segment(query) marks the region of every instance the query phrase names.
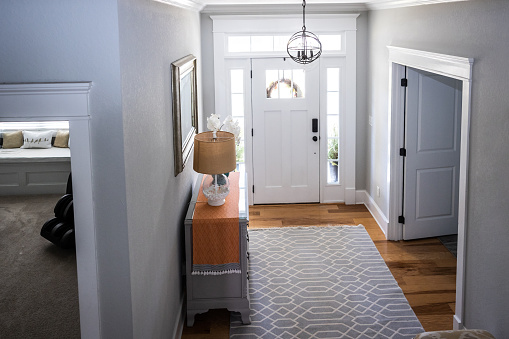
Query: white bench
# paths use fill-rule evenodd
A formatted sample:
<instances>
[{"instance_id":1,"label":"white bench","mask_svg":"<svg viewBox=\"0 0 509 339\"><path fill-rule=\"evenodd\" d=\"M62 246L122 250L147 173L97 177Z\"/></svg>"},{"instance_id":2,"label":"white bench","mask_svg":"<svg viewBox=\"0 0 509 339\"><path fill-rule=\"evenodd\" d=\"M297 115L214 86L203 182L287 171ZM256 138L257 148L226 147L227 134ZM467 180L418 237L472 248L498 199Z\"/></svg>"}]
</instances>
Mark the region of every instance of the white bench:
<instances>
[{"instance_id":1,"label":"white bench","mask_svg":"<svg viewBox=\"0 0 509 339\"><path fill-rule=\"evenodd\" d=\"M23 149L19 148L7 149L0 148L0 195L18 195L41 194L65 194L68 176L71 170L70 157L70 148L61 148L53 147L46 149Z\"/></svg>"}]
</instances>

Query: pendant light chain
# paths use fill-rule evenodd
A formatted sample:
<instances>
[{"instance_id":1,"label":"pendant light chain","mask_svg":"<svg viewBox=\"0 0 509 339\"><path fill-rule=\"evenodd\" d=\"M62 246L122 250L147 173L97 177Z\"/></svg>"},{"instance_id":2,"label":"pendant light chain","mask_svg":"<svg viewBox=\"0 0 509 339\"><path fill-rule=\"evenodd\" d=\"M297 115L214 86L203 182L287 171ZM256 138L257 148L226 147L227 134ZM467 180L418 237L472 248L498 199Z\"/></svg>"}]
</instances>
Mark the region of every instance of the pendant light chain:
<instances>
[{"instance_id":1,"label":"pendant light chain","mask_svg":"<svg viewBox=\"0 0 509 339\"><path fill-rule=\"evenodd\" d=\"M306 30L305 21L305 10L306 2L307 1L303 0L303 5L302 3L303 9L303 25L302 30L304 31Z\"/></svg>"}]
</instances>

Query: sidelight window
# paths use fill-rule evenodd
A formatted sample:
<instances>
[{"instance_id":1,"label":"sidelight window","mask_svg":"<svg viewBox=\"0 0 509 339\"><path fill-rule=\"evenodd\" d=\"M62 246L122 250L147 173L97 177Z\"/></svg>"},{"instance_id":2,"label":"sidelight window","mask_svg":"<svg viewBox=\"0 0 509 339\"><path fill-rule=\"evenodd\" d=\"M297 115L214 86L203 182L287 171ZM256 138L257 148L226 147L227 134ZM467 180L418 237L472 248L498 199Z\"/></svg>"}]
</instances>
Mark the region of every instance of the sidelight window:
<instances>
[{"instance_id":1,"label":"sidelight window","mask_svg":"<svg viewBox=\"0 0 509 339\"><path fill-rule=\"evenodd\" d=\"M245 143L244 130L245 108L245 99L244 76L244 69L232 69L230 72L230 80L231 114L234 120L238 121L241 129L240 136L240 143L236 147L236 154L237 170L245 171Z\"/></svg>"},{"instance_id":2,"label":"sidelight window","mask_svg":"<svg viewBox=\"0 0 509 339\"><path fill-rule=\"evenodd\" d=\"M340 162L340 143L339 133L340 131L339 121L340 115L340 68L327 68L326 76L327 78L326 85L327 99L327 148L328 152L327 163L327 184L340 184L339 176L341 163Z\"/></svg>"}]
</instances>

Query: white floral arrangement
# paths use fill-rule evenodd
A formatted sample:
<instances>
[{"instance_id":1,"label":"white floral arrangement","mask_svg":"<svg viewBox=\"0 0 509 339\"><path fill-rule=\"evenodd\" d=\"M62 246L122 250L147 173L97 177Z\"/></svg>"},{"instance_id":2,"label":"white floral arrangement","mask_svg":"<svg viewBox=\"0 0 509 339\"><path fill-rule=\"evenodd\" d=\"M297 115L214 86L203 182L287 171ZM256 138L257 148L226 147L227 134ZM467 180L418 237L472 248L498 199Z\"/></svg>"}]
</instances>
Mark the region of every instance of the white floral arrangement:
<instances>
[{"instance_id":1,"label":"white floral arrangement","mask_svg":"<svg viewBox=\"0 0 509 339\"><path fill-rule=\"evenodd\" d=\"M207 120L207 128L212 131L215 132L222 130L234 134L237 146L240 144L240 135L241 129L238 121L233 119L231 115L227 116L222 124L219 115L213 113Z\"/></svg>"}]
</instances>

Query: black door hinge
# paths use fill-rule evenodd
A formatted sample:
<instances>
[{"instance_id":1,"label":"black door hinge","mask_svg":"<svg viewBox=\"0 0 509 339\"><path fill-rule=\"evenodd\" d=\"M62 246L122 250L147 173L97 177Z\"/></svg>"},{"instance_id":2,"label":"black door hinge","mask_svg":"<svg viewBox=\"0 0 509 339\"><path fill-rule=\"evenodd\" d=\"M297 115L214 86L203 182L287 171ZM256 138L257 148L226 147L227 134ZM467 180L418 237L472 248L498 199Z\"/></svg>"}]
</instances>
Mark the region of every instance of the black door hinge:
<instances>
[{"instance_id":1,"label":"black door hinge","mask_svg":"<svg viewBox=\"0 0 509 339\"><path fill-rule=\"evenodd\" d=\"M252 193L256 192L255 191L254 185L252 185Z\"/></svg>"},{"instance_id":2,"label":"black door hinge","mask_svg":"<svg viewBox=\"0 0 509 339\"><path fill-rule=\"evenodd\" d=\"M405 217L401 215L401 216L398 217L398 223L405 224Z\"/></svg>"},{"instance_id":3,"label":"black door hinge","mask_svg":"<svg viewBox=\"0 0 509 339\"><path fill-rule=\"evenodd\" d=\"M250 74L250 75L251 80L253 76L253 72L251 69Z\"/></svg>"},{"instance_id":4,"label":"black door hinge","mask_svg":"<svg viewBox=\"0 0 509 339\"><path fill-rule=\"evenodd\" d=\"M400 156L406 157L406 149L404 148L400 148L400 153L399 151Z\"/></svg>"},{"instance_id":5,"label":"black door hinge","mask_svg":"<svg viewBox=\"0 0 509 339\"><path fill-rule=\"evenodd\" d=\"M251 130L252 138L254 135L254 129Z\"/></svg>"},{"instance_id":6,"label":"black door hinge","mask_svg":"<svg viewBox=\"0 0 509 339\"><path fill-rule=\"evenodd\" d=\"M403 87L407 87L408 85L408 80L406 78L402 78L404 79L401 79L401 86Z\"/></svg>"}]
</instances>

